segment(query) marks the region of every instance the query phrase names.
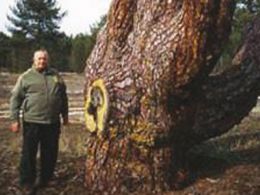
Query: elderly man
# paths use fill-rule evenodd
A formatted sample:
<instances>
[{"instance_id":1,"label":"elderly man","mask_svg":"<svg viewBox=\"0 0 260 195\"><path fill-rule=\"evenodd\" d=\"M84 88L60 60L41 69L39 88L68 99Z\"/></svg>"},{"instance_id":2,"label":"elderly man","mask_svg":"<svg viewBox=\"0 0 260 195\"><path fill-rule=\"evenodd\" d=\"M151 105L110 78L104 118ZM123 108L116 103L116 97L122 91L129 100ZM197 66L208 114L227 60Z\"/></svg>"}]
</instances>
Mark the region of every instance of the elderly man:
<instances>
[{"instance_id":1,"label":"elderly man","mask_svg":"<svg viewBox=\"0 0 260 195\"><path fill-rule=\"evenodd\" d=\"M20 185L25 188L32 188L35 186L36 176L36 158L39 145L40 147L40 173L36 183L37 183L38 187L47 185L53 175L57 158L58 150L58 145L60 130L60 117L62 117L64 126L68 123L68 102L65 83L57 71L48 67L48 52L45 50L39 50L34 53L32 68L30 68L19 77L12 91L12 94L10 99L11 121L11 131L19 133L20 125L19 113L22 109L23 139L22 154L20 164Z\"/></svg>"}]
</instances>

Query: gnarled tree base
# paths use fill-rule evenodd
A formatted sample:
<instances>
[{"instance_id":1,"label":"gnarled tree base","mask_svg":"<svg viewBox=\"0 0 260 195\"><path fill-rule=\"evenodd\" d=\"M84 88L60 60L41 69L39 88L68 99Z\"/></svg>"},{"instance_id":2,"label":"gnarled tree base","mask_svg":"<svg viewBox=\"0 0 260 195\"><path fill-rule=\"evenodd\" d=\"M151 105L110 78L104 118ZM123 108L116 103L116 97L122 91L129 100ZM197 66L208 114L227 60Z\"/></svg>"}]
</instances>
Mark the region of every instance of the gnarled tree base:
<instances>
[{"instance_id":1,"label":"gnarled tree base","mask_svg":"<svg viewBox=\"0 0 260 195\"><path fill-rule=\"evenodd\" d=\"M137 191L157 191L170 189L173 177L172 148L166 148L154 149L146 147L135 146L133 142L126 138L115 140L109 140L97 141L95 137L93 137L88 139L88 146L93 146L88 148L88 153L86 165L86 184L88 188L97 193L104 193L106 192L110 194Z\"/></svg>"}]
</instances>

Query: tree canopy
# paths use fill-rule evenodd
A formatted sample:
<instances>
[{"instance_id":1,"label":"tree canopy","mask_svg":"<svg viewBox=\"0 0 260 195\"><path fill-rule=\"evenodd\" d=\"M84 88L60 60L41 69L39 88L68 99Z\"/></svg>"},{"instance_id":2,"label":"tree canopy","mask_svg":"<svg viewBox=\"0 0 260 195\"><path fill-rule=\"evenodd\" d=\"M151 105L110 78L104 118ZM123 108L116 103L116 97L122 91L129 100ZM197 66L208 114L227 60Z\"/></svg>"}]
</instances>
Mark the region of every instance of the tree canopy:
<instances>
[{"instance_id":1,"label":"tree canopy","mask_svg":"<svg viewBox=\"0 0 260 195\"><path fill-rule=\"evenodd\" d=\"M62 19L66 14L66 12L61 12L61 8L57 7L57 3L56 0L19 0L14 7L10 7L13 15L7 15L8 20L13 24L9 28L10 33L16 33L18 32L24 34L26 37L34 39L40 39L45 37L49 35L53 36L59 33L59 28L60 28L59 24Z\"/></svg>"},{"instance_id":2,"label":"tree canopy","mask_svg":"<svg viewBox=\"0 0 260 195\"><path fill-rule=\"evenodd\" d=\"M68 61L70 50L70 41L68 41L69 38L62 32L60 32L60 22L67 12L61 10L61 8L57 6L57 0L18 0L14 6L10 8L12 13L11 15L7 15L7 19L12 23L8 28L12 35L12 47L13 45L12 54L12 70L19 71L24 69L30 65L31 61L31 57L28 56L36 49L43 48L47 49L49 51L51 59L55 59L55 63L51 64L55 67L61 70L65 70L68 69Z\"/></svg>"}]
</instances>

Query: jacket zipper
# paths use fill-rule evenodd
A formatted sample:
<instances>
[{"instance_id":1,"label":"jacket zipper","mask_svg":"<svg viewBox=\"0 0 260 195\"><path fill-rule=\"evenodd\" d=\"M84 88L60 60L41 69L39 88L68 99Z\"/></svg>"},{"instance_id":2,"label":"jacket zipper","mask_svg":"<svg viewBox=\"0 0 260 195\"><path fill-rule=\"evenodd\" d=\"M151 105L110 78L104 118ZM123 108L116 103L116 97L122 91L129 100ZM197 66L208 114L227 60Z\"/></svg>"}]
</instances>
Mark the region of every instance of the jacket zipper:
<instances>
[{"instance_id":1,"label":"jacket zipper","mask_svg":"<svg viewBox=\"0 0 260 195\"><path fill-rule=\"evenodd\" d=\"M44 73L43 76L45 85L46 95L46 99L47 105L48 113L50 113L49 106L50 108L49 103L49 91L48 86L47 77Z\"/></svg>"}]
</instances>

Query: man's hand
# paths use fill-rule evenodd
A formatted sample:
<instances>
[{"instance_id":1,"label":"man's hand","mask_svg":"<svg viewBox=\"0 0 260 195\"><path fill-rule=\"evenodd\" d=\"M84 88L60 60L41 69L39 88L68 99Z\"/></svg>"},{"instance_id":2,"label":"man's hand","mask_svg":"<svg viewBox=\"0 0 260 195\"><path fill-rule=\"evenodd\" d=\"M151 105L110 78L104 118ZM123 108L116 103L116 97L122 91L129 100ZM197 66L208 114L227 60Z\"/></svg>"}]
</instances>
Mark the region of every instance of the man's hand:
<instances>
[{"instance_id":1,"label":"man's hand","mask_svg":"<svg viewBox=\"0 0 260 195\"><path fill-rule=\"evenodd\" d=\"M15 133L18 133L20 130L20 126L19 122L12 122L10 128L11 131Z\"/></svg>"},{"instance_id":2,"label":"man's hand","mask_svg":"<svg viewBox=\"0 0 260 195\"><path fill-rule=\"evenodd\" d=\"M63 117L63 125L68 125L69 123L69 121L68 116L64 116L66 117Z\"/></svg>"}]
</instances>

